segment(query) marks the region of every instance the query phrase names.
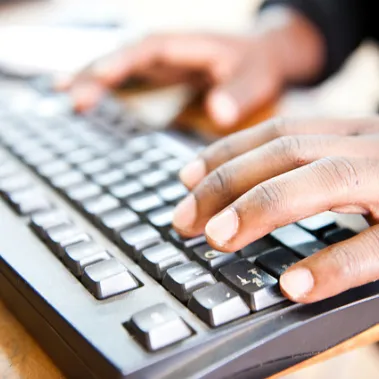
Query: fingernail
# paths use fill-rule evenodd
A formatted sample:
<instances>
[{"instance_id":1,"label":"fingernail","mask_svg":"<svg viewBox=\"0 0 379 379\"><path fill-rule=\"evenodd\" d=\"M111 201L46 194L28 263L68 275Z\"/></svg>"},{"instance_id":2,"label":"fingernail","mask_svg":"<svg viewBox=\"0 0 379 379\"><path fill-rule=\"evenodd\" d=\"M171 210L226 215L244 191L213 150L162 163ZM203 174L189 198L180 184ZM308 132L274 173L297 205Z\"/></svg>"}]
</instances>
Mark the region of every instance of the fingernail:
<instances>
[{"instance_id":1,"label":"fingernail","mask_svg":"<svg viewBox=\"0 0 379 379\"><path fill-rule=\"evenodd\" d=\"M205 229L206 235L219 245L221 246L224 245L235 236L238 230L239 220L237 214L233 208L230 208L212 218L207 224Z\"/></svg>"},{"instance_id":2,"label":"fingernail","mask_svg":"<svg viewBox=\"0 0 379 379\"><path fill-rule=\"evenodd\" d=\"M238 119L238 108L236 103L234 99L228 94L220 91L213 94L211 101L212 112L214 117L221 127L227 128L236 123Z\"/></svg>"},{"instance_id":3,"label":"fingernail","mask_svg":"<svg viewBox=\"0 0 379 379\"><path fill-rule=\"evenodd\" d=\"M174 212L173 218L173 222L174 226L180 230L184 231L192 227L195 221L196 217L196 201L194 195L190 194L183 200L178 204Z\"/></svg>"},{"instance_id":4,"label":"fingernail","mask_svg":"<svg viewBox=\"0 0 379 379\"><path fill-rule=\"evenodd\" d=\"M179 174L179 176L181 180L187 187L192 188L196 186L206 175L206 169L204 161L201 159L197 159L192 162L191 162L182 168Z\"/></svg>"},{"instance_id":5,"label":"fingernail","mask_svg":"<svg viewBox=\"0 0 379 379\"><path fill-rule=\"evenodd\" d=\"M312 274L310 270L306 268L298 268L289 271L283 274L280 278L280 286L291 298L295 300L300 299L304 297L313 289L314 285L314 279Z\"/></svg>"}]
</instances>

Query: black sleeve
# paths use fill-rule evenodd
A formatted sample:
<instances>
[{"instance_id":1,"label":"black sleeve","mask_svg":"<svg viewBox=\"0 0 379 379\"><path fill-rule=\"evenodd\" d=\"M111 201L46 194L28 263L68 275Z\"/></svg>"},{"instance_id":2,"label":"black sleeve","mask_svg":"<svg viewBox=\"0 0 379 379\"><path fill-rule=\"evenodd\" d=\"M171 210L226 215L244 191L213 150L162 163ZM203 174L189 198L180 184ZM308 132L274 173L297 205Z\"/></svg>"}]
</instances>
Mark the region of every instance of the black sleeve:
<instances>
[{"instance_id":1,"label":"black sleeve","mask_svg":"<svg viewBox=\"0 0 379 379\"><path fill-rule=\"evenodd\" d=\"M327 61L321 76L317 80L323 80L338 70L350 54L369 34L369 29L367 13L368 9L368 0L266 0L263 4L262 9L275 5L288 6L298 11L307 17L320 31L325 39L327 55Z\"/></svg>"}]
</instances>

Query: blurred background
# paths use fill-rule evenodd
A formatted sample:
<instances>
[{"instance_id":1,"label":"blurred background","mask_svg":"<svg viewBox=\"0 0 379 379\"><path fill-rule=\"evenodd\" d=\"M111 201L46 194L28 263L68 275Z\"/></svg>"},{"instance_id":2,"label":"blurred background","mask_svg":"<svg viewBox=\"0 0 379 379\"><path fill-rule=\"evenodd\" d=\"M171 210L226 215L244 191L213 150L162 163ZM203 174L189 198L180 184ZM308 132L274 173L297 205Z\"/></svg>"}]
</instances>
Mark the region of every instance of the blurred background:
<instances>
[{"instance_id":1,"label":"blurred background","mask_svg":"<svg viewBox=\"0 0 379 379\"><path fill-rule=\"evenodd\" d=\"M107 0L43 0L5 1L0 0L0 68L11 70L21 74L52 72L57 73L73 72L83 67L96 58L106 54L124 43L134 43L148 34L159 31L180 31L187 30L229 33L247 33L252 29L254 22L254 13L260 2L256 0ZM275 113L297 115L330 115L371 114L377 111L377 100L379 96L379 56L376 46L367 42L354 55L339 74L316 88L289 91L275 108ZM370 379L379 378L379 348L375 346L368 346L300 371L286 379L324 378L349 379L363 378ZM165 117L170 118L188 99L188 91L184 88L174 88L176 96L167 92L155 93L150 99L147 112L153 119L158 115L152 111L158 107L162 112L163 100L166 108ZM0 345L0 360L12 362L10 357L3 356Z\"/></svg>"},{"instance_id":2,"label":"blurred background","mask_svg":"<svg viewBox=\"0 0 379 379\"><path fill-rule=\"evenodd\" d=\"M124 41L133 42L150 33L161 31L181 31L185 30L208 31L227 33L246 33L253 27L254 13L259 6L261 0L190 0L51 0L0 0L0 65L11 63L14 68L21 66L24 71L36 68L64 71L75 70L97 56L109 52ZM281 113L313 115L318 114L366 114L377 110L377 100L379 96L379 88L376 84L379 77L379 56L374 44L366 43L354 55L339 74L316 88L303 91L293 91L283 98L278 109ZM49 32L36 26L55 26ZM14 28L20 26L35 26L31 29ZM85 42L86 49L81 48ZM66 32L62 34L62 27Z\"/></svg>"}]
</instances>

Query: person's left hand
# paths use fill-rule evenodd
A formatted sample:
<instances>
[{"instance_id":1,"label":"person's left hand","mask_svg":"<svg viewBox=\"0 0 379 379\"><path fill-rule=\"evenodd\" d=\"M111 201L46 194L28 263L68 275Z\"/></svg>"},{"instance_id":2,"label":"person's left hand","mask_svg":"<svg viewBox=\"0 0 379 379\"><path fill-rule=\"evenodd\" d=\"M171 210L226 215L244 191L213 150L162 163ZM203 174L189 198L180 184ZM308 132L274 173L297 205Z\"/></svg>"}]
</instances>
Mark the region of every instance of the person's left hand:
<instances>
[{"instance_id":1,"label":"person's left hand","mask_svg":"<svg viewBox=\"0 0 379 379\"><path fill-rule=\"evenodd\" d=\"M317 301L370 282L379 279L379 118L336 120L274 120L225 138L204 150L198 158L183 169L180 174L181 179L192 191L178 206L174 215L174 226L182 235L193 236L205 232L209 243L216 249L227 252L236 251L280 227L328 210L344 213L357 213L365 216L371 227L349 240L331 246L289 268L280 278L281 291L291 300L306 303Z\"/></svg>"}]
</instances>

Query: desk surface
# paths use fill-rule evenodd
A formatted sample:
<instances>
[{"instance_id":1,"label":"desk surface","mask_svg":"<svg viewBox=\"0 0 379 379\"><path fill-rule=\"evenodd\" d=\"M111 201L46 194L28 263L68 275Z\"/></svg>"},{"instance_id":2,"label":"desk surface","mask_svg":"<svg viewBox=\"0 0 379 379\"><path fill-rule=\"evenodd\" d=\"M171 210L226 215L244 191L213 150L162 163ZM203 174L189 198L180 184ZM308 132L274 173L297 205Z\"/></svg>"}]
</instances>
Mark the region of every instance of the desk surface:
<instances>
[{"instance_id":1,"label":"desk surface","mask_svg":"<svg viewBox=\"0 0 379 379\"><path fill-rule=\"evenodd\" d=\"M64 377L41 349L9 312L0 300L0 378L13 379L55 379ZM14 22L31 23L42 21L61 10L65 10L73 4L78 4L77 0L57 0L46 2L42 1L18 8L14 6L8 6L4 9L0 7L0 22L9 24ZM347 351L379 340L379 325L356 337L314 358L300 364L274 377L278 378L296 371L313 363L318 363ZM313 92L311 100L313 105L316 96L328 97L329 108L321 107L321 109L347 110L352 103L351 99L344 103L342 94L348 92L348 87L357 84L351 79L342 85L340 91L333 89L333 85L327 84L325 89L318 92ZM360 77L360 91L353 91L357 101L353 104L364 104L360 110L364 112L368 110L367 104L373 104L372 98L378 94L372 88L372 69L377 61L373 58L366 64L365 77ZM147 0L128 1L129 6L128 11L137 14L147 7L151 7L156 2ZM235 8L246 15L247 11L256 0L235 0ZM188 119L200 121L200 125L205 125L198 114L185 115ZM259 115L258 119L267 117L273 109L268 108ZM373 369L372 376L364 375L365 378L377 377L379 373L379 367L377 366ZM316 369L320 366L316 365L312 376L316 378L325 377ZM199 20L195 16L191 16L187 14L186 22L190 23ZM177 2L168 0L164 0L164 4L174 6ZM167 25L176 25L183 24L183 19L178 22L168 22ZM231 21L227 26L231 31L236 25ZM230 18L230 9L225 6L225 14ZM121 4L125 2L115 0L115 4ZM350 78L356 77L356 73L351 74ZM160 1L160 9L165 8ZM210 25L208 21L203 21L205 25ZM156 21L154 26L159 27ZM102 1L96 1L97 5ZM242 17L245 21L247 17ZM308 373L305 377L309 378Z\"/></svg>"}]
</instances>

